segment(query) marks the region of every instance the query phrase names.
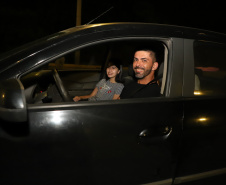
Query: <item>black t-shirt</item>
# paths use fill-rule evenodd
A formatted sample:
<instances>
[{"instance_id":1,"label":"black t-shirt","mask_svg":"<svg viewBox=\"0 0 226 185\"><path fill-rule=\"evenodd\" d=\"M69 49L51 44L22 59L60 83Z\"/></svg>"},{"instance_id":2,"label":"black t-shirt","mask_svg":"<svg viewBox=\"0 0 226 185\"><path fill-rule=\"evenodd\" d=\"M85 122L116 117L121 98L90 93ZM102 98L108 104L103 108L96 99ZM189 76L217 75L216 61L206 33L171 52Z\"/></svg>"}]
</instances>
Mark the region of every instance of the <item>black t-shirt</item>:
<instances>
[{"instance_id":1,"label":"black t-shirt","mask_svg":"<svg viewBox=\"0 0 226 185\"><path fill-rule=\"evenodd\" d=\"M132 82L125 86L120 96L121 99L134 98L139 98L152 97L156 97L160 96L160 89L159 85L155 82L148 85L139 84L136 82Z\"/></svg>"}]
</instances>

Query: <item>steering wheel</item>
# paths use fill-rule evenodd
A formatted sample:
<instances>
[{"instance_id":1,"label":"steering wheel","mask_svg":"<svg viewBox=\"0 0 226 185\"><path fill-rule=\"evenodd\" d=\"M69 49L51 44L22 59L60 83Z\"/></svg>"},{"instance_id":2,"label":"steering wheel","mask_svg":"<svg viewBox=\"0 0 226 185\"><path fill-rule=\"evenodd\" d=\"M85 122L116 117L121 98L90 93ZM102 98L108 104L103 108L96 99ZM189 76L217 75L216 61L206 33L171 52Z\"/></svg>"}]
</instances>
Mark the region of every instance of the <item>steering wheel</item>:
<instances>
[{"instance_id":1,"label":"steering wheel","mask_svg":"<svg viewBox=\"0 0 226 185\"><path fill-rule=\"evenodd\" d=\"M72 99L69 94L67 90L66 92L66 90L61 79L60 78L60 77L56 69L53 69L52 71L53 75L56 85L57 88L63 100L63 101L68 102L72 101Z\"/></svg>"}]
</instances>

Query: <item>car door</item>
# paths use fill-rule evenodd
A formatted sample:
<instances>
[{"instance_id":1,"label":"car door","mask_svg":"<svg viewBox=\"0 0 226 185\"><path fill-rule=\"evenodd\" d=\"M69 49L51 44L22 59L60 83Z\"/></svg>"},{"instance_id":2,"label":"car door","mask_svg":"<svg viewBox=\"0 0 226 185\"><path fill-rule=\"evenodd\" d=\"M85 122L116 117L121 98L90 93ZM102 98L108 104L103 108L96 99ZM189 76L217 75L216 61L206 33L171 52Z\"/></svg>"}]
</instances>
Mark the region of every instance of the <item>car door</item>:
<instances>
[{"instance_id":1,"label":"car door","mask_svg":"<svg viewBox=\"0 0 226 185\"><path fill-rule=\"evenodd\" d=\"M187 53L185 61L185 66L186 74L184 77L185 81L184 92L184 96L186 96L184 104L184 109L183 138L181 146L181 151L177 174L176 183L181 182L188 184L225 184L226 164L225 155L226 157L226 148L225 146L226 138L225 134L226 130L225 105L226 101L225 94L225 63L223 62L225 59L225 52L226 48L224 44L199 41L195 40L185 40L185 53Z\"/></svg>"},{"instance_id":2,"label":"car door","mask_svg":"<svg viewBox=\"0 0 226 185\"><path fill-rule=\"evenodd\" d=\"M42 106L28 107L28 124L15 125L17 129L24 129L23 134L17 130L13 130L21 135L13 134L11 129L3 130L6 136L1 141L2 153L1 168L4 169L1 175L1 182L5 184L17 183L32 184L92 184L136 184L147 183L155 181L166 180L170 182L173 174L177 145L177 141L180 136L182 109L182 104L180 101L176 102L162 98L153 98L142 100L118 100L112 103L106 102L87 103L73 104L69 106ZM29 130L28 134L25 130Z\"/></svg>"},{"instance_id":3,"label":"car door","mask_svg":"<svg viewBox=\"0 0 226 185\"><path fill-rule=\"evenodd\" d=\"M183 52L183 43L182 39L172 39L173 47L169 44L169 57L167 54L169 69L167 73L167 77L165 89L165 96L153 98L116 100L93 102L70 102L64 103L58 102L42 104L29 104L26 106L27 110L28 119L20 123L7 122L2 120L1 125L1 167L2 171L0 180L1 184L95 184L107 184L111 185L122 184L144 184L155 183L153 184L166 183L171 184L175 174L178 152L178 145L180 141L183 118L183 99L177 97L181 95L182 80Z\"/></svg>"}]
</instances>

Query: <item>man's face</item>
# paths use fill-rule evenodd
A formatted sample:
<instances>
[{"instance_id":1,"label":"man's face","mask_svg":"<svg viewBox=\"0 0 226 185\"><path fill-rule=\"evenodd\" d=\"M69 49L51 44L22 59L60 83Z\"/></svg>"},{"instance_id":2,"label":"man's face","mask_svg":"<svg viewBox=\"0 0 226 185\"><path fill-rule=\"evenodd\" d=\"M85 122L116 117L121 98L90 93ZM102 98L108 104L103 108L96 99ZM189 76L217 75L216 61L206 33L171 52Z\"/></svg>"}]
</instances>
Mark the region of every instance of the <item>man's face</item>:
<instances>
[{"instance_id":1,"label":"man's face","mask_svg":"<svg viewBox=\"0 0 226 185\"><path fill-rule=\"evenodd\" d=\"M149 75L151 73L154 61L153 60L150 55L150 52L148 51L137 51L134 55L133 67L135 74L135 75L138 79L142 79Z\"/></svg>"}]
</instances>

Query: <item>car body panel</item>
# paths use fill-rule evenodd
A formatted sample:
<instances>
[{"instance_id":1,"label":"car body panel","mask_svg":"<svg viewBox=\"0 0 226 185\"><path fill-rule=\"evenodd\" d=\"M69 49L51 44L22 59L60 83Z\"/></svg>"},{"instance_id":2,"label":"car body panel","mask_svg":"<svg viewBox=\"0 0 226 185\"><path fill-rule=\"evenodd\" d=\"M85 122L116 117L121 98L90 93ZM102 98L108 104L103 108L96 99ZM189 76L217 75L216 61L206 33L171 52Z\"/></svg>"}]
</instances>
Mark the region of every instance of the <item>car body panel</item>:
<instances>
[{"instance_id":1,"label":"car body panel","mask_svg":"<svg viewBox=\"0 0 226 185\"><path fill-rule=\"evenodd\" d=\"M225 159L226 149L224 144L226 140L225 134L225 96L194 96L195 85L194 58L194 42L198 40L226 44L226 35L203 30L176 26L141 23L105 23L101 24L85 25L65 30L15 50L11 51L10 55L3 56L0 61L1 67L0 73L1 99L0 115L4 115L5 110L13 119L0 118L0 141L1 151L0 166L1 170L0 184L44 184L110 184L147 184L151 185L162 184L186 184L193 183L202 184L210 179L217 184L224 184L226 169ZM107 59L112 53L127 57L132 54L126 47L134 47L138 42L154 44L161 43L164 47L163 74L164 82L159 82L164 89L161 97L115 100L91 102L90 101L72 102L56 101L51 103L42 101L54 81L51 70L59 67L58 73L72 97L84 93L90 93L98 81L103 77ZM98 44L108 47L105 51L93 51L104 54L97 66L86 68L76 65L71 68L64 69L56 60L70 53L82 52L83 48L97 48ZM8 105L4 104L4 93L11 102L23 100L23 121L14 120ZM8 93L12 91L12 86L3 85L9 81L15 83L14 92ZM48 70L41 70L44 65L48 65ZM91 53L84 53L92 58ZM20 91L18 97L13 95ZM53 93L59 94L56 89ZM120 45L129 41L126 45ZM125 71L130 69L126 66ZM222 176L217 179L218 174Z\"/></svg>"},{"instance_id":2,"label":"car body panel","mask_svg":"<svg viewBox=\"0 0 226 185\"><path fill-rule=\"evenodd\" d=\"M183 145L181 148L181 156L183 156L180 160L178 168L178 176L190 175L199 174L203 172L212 172L217 169L220 171L214 173L219 175L223 172L225 177L225 167L226 163L225 159L226 153L226 147L224 147L226 138L225 133L226 126L225 123L225 109L218 105L226 103L225 97L215 98L207 97L205 98L199 98L187 99L184 103L184 109L183 136L182 140ZM222 184L223 182L218 182L218 184Z\"/></svg>"},{"instance_id":3,"label":"car body panel","mask_svg":"<svg viewBox=\"0 0 226 185\"><path fill-rule=\"evenodd\" d=\"M172 178L174 161L173 157L178 145L174 141L180 141L182 122L182 103L164 99L154 100L143 100L146 102L121 100L116 101L111 104L105 103L84 103L62 107L56 105L48 108L38 107L34 107L28 108L29 120L29 135L19 138L8 139L8 144L1 148L5 151L1 154L9 159L2 162L1 166L5 168L10 165L13 170L17 171L16 175L11 174L4 174L5 177L13 175L13 182L18 183L39 184L45 180L51 181L55 184L66 182L69 184L79 181L78 183L88 180L94 184L133 184L137 184L160 180L167 178ZM32 177L21 181L21 176L25 173ZM145 130L149 130L149 135L139 136L140 133ZM82 178L73 177L73 174L80 174ZM137 110L143 110L142 115ZM53 166L52 164L59 165L59 167ZM124 116L130 113L130 117ZM19 171L22 165L23 170ZM50 176L46 177L47 172ZM35 155L39 157L34 159ZM16 160L17 162L11 163Z\"/></svg>"}]
</instances>

